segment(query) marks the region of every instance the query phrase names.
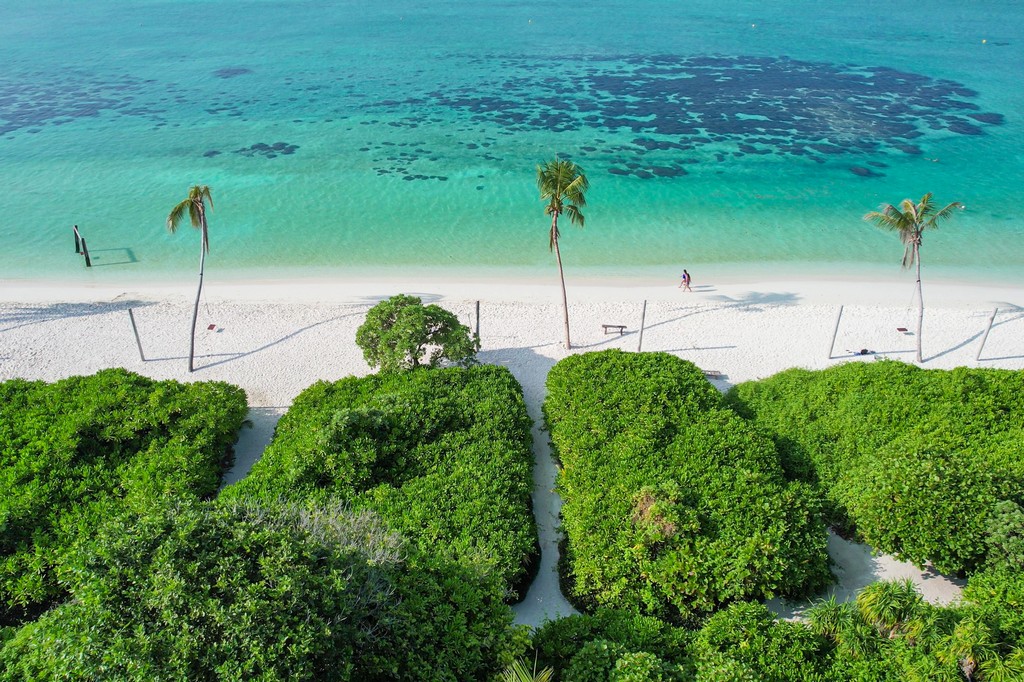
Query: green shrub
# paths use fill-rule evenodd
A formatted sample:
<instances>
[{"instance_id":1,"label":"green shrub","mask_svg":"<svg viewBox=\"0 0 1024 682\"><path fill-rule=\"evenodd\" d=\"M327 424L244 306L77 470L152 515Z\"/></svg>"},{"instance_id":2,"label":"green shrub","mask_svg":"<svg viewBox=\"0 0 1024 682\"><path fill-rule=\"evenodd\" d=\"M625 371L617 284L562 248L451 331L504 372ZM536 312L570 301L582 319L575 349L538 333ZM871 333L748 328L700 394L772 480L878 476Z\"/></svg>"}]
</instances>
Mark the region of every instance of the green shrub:
<instances>
[{"instance_id":1,"label":"green shrub","mask_svg":"<svg viewBox=\"0 0 1024 682\"><path fill-rule=\"evenodd\" d=\"M653 654L646 652L630 652L623 655L615 662L615 666L609 677L611 682L686 682L690 679L685 670L678 666L674 666L663 661Z\"/></svg>"},{"instance_id":2,"label":"green shrub","mask_svg":"<svg viewBox=\"0 0 1024 682\"><path fill-rule=\"evenodd\" d=\"M815 492L806 484L786 482L772 441L721 404L721 397L694 365L666 354L631 354L609 351L570 357L558 363L548 376L548 395L544 408L556 453L564 467L559 482L567 546L564 561L572 598L582 607L610 606L653 615L676 623L699 618L732 601L809 593L830 581L825 533Z\"/></svg>"},{"instance_id":3,"label":"green shrub","mask_svg":"<svg viewBox=\"0 0 1024 682\"><path fill-rule=\"evenodd\" d=\"M167 496L206 497L214 494L230 458L230 448L247 413L246 394L239 388L220 382L182 384L172 381L153 381L119 368L84 377L74 377L51 384L14 380L0 383L0 624L15 622L49 607L62 597L53 574L62 554L80 535L92 533L105 517L126 507L140 512Z\"/></svg>"},{"instance_id":4,"label":"green shrub","mask_svg":"<svg viewBox=\"0 0 1024 682\"><path fill-rule=\"evenodd\" d=\"M427 370L317 383L299 395L278 424L273 440L245 480L221 493L225 497L252 495L264 500L286 499L313 506L337 499L376 511L391 526L427 552L489 567L513 590L526 578L536 552L536 532L530 504L532 460L530 425L520 387L508 370L497 366Z\"/></svg>"},{"instance_id":5,"label":"green shrub","mask_svg":"<svg viewBox=\"0 0 1024 682\"><path fill-rule=\"evenodd\" d=\"M367 318L357 331L356 343L362 349L367 363L372 367L379 367L383 373L412 369L422 365L436 367L443 360L462 365L472 364L480 347L479 338L471 333L468 327L460 323L455 315L441 307L433 304L424 306L420 298L406 295L396 295L376 305L368 311Z\"/></svg>"},{"instance_id":6,"label":"green shrub","mask_svg":"<svg viewBox=\"0 0 1024 682\"><path fill-rule=\"evenodd\" d=\"M596 641L611 642L623 652L651 653L671 666L691 669L687 647L692 635L689 631L676 627L655 618L611 609L599 609L592 615L576 615L547 622L534 634L533 643L541 667L551 666L558 672L567 670L574 658L586 644Z\"/></svg>"},{"instance_id":7,"label":"green shrub","mask_svg":"<svg viewBox=\"0 0 1024 682\"><path fill-rule=\"evenodd\" d=\"M798 682L827 679L831 647L827 640L815 634L804 624L778 621L762 604L748 603L736 603L710 617L695 639L692 654L698 670L697 680L752 679L765 682L788 681Z\"/></svg>"},{"instance_id":8,"label":"green shrub","mask_svg":"<svg viewBox=\"0 0 1024 682\"><path fill-rule=\"evenodd\" d=\"M963 599L974 607L998 632L1000 640L1024 650L1024 571L1003 566L981 571L971 576L963 594Z\"/></svg>"},{"instance_id":9,"label":"green shrub","mask_svg":"<svg viewBox=\"0 0 1024 682\"><path fill-rule=\"evenodd\" d=\"M988 369L923 370L896 362L849 363L821 371L791 370L762 381L745 383L733 388L727 400L739 411L773 433L790 476L818 481L831 506L833 523L857 532L872 547L920 565L930 561L943 572L969 572L984 562L987 549L984 539L1000 503L1005 500L1020 502L1024 488L1024 458L1019 457L1024 439L1024 372Z\"/></svg>"},{"instance_id":10,"label":"green shrub","mask_svg":"<svg viewBox=\"0 0 1024 682\"><path fill-rule=\"evenodd\" d=\"M510 613L497 582L456 565L417 557L369 511L353 512L337 504L312 512L294 506L182 502L141 516L122 516L106 524L94 539L79 544L60 572L74 599L20 629L0 652L0 672L4 679L254 680L309 679L340 680L458 680L483 678L497 670L502 649L510 643Z\"/></svg>"}]
</instances>

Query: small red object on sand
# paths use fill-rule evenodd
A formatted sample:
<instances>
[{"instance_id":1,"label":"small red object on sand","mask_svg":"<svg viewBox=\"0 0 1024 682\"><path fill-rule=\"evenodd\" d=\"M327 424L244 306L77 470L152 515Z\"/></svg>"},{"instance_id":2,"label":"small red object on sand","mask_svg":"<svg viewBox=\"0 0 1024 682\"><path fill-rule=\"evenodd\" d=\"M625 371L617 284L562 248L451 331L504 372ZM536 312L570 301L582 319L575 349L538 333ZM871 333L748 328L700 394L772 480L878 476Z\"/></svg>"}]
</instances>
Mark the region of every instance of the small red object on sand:
<instances>
[{"instance_id":1,"label":"small red object on sand","mask_svg":"<svg viewBox=\"0 0 1024 682\"><path fill-rule=\"evenodd\" d=\"M907 328L899 327L896 330L899 332L906 332L908 331Z\"/></svg>"},{"instance_id":2,"label":"small red object on sand","mask_svg":"<svg viewBox=\"0 0 1024 682\"><path fill-rule=\"evenodd\" d=\"M212 330L211 331L216 329L216 324L211 324L208 326L208 330Z\"/></svg>"}]
</instances>

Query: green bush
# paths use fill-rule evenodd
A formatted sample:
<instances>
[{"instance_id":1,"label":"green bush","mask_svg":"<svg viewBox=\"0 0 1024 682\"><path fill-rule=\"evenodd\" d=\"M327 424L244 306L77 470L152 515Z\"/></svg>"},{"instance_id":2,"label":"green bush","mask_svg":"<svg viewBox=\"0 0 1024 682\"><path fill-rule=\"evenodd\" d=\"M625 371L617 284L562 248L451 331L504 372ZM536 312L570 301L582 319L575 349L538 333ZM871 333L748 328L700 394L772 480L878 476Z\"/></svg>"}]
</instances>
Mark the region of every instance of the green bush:
<instances>
[{"instance_id":1,"label":"green bush","mask_svg":"<svg viewBox=\"0 0 1024 682\"><path fill-rule=\"evenodd\" d=\"M751 679L763 682L801 682L827 679L831 647L827 640L815 634L803 624L777 621L764 605L752 603L736 603L710 617L695 639L691 653L698 669L697 679L709 682L726 679Z\"/></svg>"},{"instance_id":2,"label":"green bush","mask_svg":"<svg viewBox=\"0 0 1024 682\"><path fill-rule=\"evenodd\" d=\"M0 652L2 679L259 680L306 679L343 680L478 680L496 672L511 641L510 614L497 581L457 565L417 556L370 511L353 512L336 503L312 512L295 506L182 502L141 516L123 516L105 525L95 539L79 544L59 573L75 598L19 630Z\"/></svg>"},{"instance_id":3,"label":"green bush","mask_svg":"<svg viewBox=\"0 0 1024 682\"><path fill-rule=\"evenodd\" d=\"M406 295L396 295L376 305L368 311L367 318L357 331L356 343L362 349L367 363L372 367L379 367L383 373L412 369L422 365L436 367L444 360L461 365L472 364L480 347L479 338L457 320L456 316L442 307L433 304L424 306L420 298Z\"/></svg>"},{"instance_id":4,"label":"green bush","mask_svg":"<svg viewBox=\"0 0 1024 682\"><path fill-rule=\"evenodd\" d=\"M943 572L969 572L984 562L987 550L985 537L1001 501L1021 502L1024 497L1024 458L1019 457L1024 440L1024 372L988 369L923 370L897 362L848 363L822 371L790 370L764 380L734 386L727 399L735 409L773 433L790 476L819 482L832 510L831 521L856 534L875 548L921 565L930 561Z\"/></svg>"},{"instance_id":5,"label":"green bush","mask_svg":"<svg viewBox=\"0 0 1024 682\"><path fill-rule=\"evenodd\" d=\"M74 377L51 384L14 380L0 383L0 624L15 622L49 607L62 597L54 575L62 553L79 537L92 532L105 517L125 507L140 512L167 496L205 497L215 494L230 457L231 447L248 410L243 390L221 382L182 384L172 381L154 381L117 368L86 377Z\"/></svg>"},{"instance_id":6,"label":"green bush","mask_svg":"<svg viewBox=\"0 0 1024 682\"><path fill-rule=\"evenodd\" d=\"M825 531L816 494L806 483L787 483L771 440L721 404L721 396L692 364L666 354L630 354L608 351L570 357L558 363L549 374L545 414L557 456L564 467L558 483L564 504L562 514L567 543L564 567L572 598L583 608L607 606L653 615L676 623L702 617L732 601L807 594L830 582Z\"/></svg>"},{"instance_id":7,"label":"green bush","mask_svg":"<svg viewBox=\"0 0 1024 682\"><path fill-rule=\"evenodd\" d=\"M689 631L676 627L655 618L611 609L599 609L592 615L576 615L547 622L534 634L533 643L541 667L552 667L558 672L567 670L575 657L587 644L597 641L608 643L620 652L651 653L669 666L680 667L689 672L692 668L687 649L688 644L692 637ZM592 660L601 654L595 649L587 656ZM584 667L582 661L578 667Z\"/></svg>"},{"instance_id":8,"label":"green bush","mask_svg":"<svg viewBox=\"0 0 1024 682\"><path fill-rule=\"evenodd\" d=\"M646 652L631 652L623 655L615 662L615 666L609 677L611 682L686 682L690 679L683 667L670 665L653 654Z\"/></svg>"},{"instance_id":9,"label":"green bush","mask_svg":"<svg viewBox=\"0 0 1024 682\"><path fill-rule=\"evenodd\" d=\"M273 440L245 480L221 493L225 497L252 495L264 500L289 499L312 507L338 498L356 507L371 509L425 552L451 557L495 571L512 590L526 579L536 553L536 532L530 505L532 460L530 424L520 386L506 368L476 366L387 374L317 383L299 395L278 424Z\"/></svg>"}]
</instances>

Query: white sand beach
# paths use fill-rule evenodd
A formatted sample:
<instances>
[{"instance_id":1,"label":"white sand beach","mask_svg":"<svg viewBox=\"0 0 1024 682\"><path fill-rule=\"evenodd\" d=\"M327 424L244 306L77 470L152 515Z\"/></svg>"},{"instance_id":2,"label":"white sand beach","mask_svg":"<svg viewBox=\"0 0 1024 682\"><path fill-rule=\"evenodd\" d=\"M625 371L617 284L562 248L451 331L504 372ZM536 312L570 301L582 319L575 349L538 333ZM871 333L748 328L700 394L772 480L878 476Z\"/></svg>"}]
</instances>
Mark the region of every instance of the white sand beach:
<instances>
[{"instance_id":1,"label":"white sand beach","mask_svg":"<svg viewBox=\"0 0 1024 682\"><path fill-rule=\"evenodd\" d=\"M408 293L445 306L473 327L475 302L480 301L481 362L507 366L522 384L534 426L537 459L534 496L543 549L541 572L523 603L516 606L517 621L533 625L572 611L558 591L556 571L558 497L553 492L556 471L540 423L545 378L550 368L566 354L614 348L637 351L643 301L647 301L642 350L669 352L722 375L713 382L723 390L736 383L768 376L789 367L824 368L841 362L871 362L877 357L913 362L915 336L897 329L915 329L916 308L910 304L914 284L910 277L883 282L801 280L705 282L696 275L692 294L676 289L677 281L580 283L568 278L573 351L564 349L555 271L548 282L400 281L206 282L196 342L196 372L187 372L188 335L195 284L184 280L181 286L99 285L0 281L0 380L15 378L52 380L118 366L158 379L223 380L242 386L249 396L251 429L243 429L229 483L244 476L269 440L276 421L298 393L313 382L370 372L353 340L369 306L395 293ZM946 369L958 366L1024 369L1024 287L975 286L925 280L924 367ZM883 556L874 558L868 548L833 538L831 544L839 582L831 590L843 599L873 579L911 576L929 600L948 603L959 594L959 583ZM994 308L999 309L980 360L975 358ZM145 358L140 359L127 309L133 309ZM772 604L783 617L799 614L801 605ZM625 334L603 334L602 324L625 324ZM844 309L831 358L830 346L840 304Z\"/></svg>"}]
</instances>

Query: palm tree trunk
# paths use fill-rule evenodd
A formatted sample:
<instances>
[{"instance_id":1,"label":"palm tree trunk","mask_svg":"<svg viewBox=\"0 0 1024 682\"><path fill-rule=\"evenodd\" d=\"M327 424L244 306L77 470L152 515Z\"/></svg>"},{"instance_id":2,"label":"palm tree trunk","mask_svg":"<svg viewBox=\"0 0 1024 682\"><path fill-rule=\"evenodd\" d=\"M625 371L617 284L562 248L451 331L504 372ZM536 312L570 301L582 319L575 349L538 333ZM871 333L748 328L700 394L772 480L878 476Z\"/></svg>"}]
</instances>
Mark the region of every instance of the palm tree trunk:
<instances>
[{"instance_id":1,"label":"palm tree trunk","mask_svg":"<svg viewBox=\"0 0 1024 682\"><path fill-rule=\"evenodd\" d=\"M924 310L921 276L921 265L920 260L919 245L915 243L914 247L914 253L916 265L916 272L917 276L916 287L919 306L916 335L916 361L922 364L922 334Z\"/></svg>"},{"instance_id":2,"label":"palm tree trunk","mask_svg":"<svg viewBox=\"0 0 1024 682\"><path fill-rule=\"evenodd\" d=\"M206 250L207 250L207 230L204 211L201 214L202 232L201 243L201 252L199 272L199 280L191 324L190 346L189 353L189 372L194 372L194 362L195 334L203 282Z\"/></svg>"},{"instance_id":3,"label":"palm tree trunk","mask_svg":"<svg viewBox=\"0 0 1024 682\"><path fill-rule=\"evenodd\" d=\"M571 349L569 323L567 304L567 300L562 263L560 256L557 233L557 213L553 214L552 231L552 242L556 256L560 278L562 299L564 320L565 342L565 346L567 350Z\"/></svg>"}]
</instances>

